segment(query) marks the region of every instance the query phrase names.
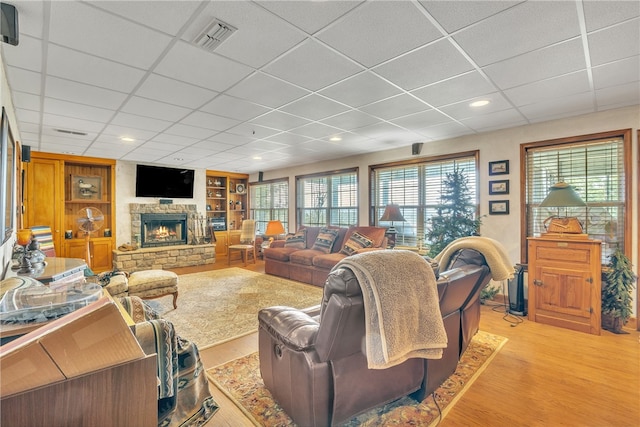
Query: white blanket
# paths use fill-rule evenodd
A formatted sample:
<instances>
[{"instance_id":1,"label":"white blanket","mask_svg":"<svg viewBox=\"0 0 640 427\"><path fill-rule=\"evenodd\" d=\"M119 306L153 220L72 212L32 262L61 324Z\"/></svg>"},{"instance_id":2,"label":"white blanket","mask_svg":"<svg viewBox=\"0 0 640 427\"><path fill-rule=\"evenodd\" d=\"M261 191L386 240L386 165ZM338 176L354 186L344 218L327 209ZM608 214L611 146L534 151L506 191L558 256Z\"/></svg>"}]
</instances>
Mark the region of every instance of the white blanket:
<instances>
[{"instance_id":1,"label":"white blanket","mask_svg":"<svg viewBox=\"0 0 640 427\"><path fill-rule=\"evenodd\" d=\"M381 250L362 253L348 257L339 262L334 268L348 268L355 274L361 287L364 300L366 333L365 346L369 369L385 369L399 364L410 358L440 359L447 344L447 338L439 306L436 279L431 266L421 257L414 252L403 250Z\"/></svg>"},{"instance_id":2,"label":"white blanket","mask_svg":"<svg viewBox=\"0 0 640 427\"><path fill-rule=\"evenodd\" d=\"M499 281L512 279L514 275L514 268L503 245L499 242L491 238L476 236L470 236L457 239L444 248L434 259L439 263L441 271L445 268L453 254L460 249L475 249L483 255L490 269L492 280Z\"/></svg>"}]
</instances>

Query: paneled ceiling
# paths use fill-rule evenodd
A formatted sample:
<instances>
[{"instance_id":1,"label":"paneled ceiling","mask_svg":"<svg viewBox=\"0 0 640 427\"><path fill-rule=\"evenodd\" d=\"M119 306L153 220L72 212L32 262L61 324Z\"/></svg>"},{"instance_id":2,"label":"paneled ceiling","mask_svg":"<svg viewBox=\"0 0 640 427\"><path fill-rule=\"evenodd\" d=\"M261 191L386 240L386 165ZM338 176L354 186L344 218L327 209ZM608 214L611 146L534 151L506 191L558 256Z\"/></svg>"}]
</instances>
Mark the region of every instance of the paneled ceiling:
<instances>
[{"instance_id":1,"label":"paneled ceiling","mask_svg":"<svg viewBox=\"0 0 640 427\"><path fill-rule=\"evenodd\" d=\"M7 1L18 8L20 32L18 47L2 43L2 53L19 125L21 142L39 151L111 158L138 162L249 173L372 152L443 139L640 104L640 1L145 1ZM196 45L194 41L216 18L238 29L212 52ZM485 107L470 107L470 102L488 100Z\"/></svg>"}]
</instances>

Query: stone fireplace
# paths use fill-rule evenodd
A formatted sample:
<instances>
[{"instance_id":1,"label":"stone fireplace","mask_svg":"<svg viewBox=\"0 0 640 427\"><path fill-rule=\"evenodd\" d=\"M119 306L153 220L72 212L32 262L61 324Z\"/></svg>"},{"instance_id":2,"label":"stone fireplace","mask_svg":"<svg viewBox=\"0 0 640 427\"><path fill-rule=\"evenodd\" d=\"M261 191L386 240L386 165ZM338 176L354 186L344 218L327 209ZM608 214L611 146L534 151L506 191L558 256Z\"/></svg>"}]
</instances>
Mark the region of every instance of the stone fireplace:
<instances>
[{"instance_id":1,"label":"stone fireplace","mask_svg":"<svg viewBox=\"0 0 640 427\"><path fill-rule=\"evenodd\" d=\"M151 247L182 245L187 243L187 213L178 213L174 214L168 213L141 213L140 230L141 241L140 245L142 248Z\"/></svg>"},{"instance_id":2,"label":"stone fireplace","mask_svg":"<svg viewBox=\"0 0 640 427\"><path fill-rule=\"evenodd\" d=\"M163 269L210 264L215 263L215 247L212 243L204 244L189 244L191 238L189 230L190 217L197 215L197 205L161 204L130 204L131 224L131 242L136 244L139 249L132 251L113 250L113 265L114 269L132 272L153 269Z\"/></svg>"}]
</instances>

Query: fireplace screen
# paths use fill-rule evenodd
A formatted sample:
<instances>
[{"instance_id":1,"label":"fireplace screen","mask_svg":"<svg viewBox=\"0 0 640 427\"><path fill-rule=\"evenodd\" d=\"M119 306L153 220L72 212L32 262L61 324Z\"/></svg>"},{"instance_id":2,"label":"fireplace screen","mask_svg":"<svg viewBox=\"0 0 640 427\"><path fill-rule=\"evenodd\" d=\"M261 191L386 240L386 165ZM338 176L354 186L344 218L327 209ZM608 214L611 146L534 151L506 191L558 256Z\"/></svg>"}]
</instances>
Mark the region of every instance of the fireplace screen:
<instances>
[{"instance_id":1,"label":"fireplace screen","mask_svg":"<svg viewBox=\"0 0 640 427\"><path fill-rule=\"evenodd\" d=\"M141 214L141 247L151 247L177 245L187 244L187 213L182 214Z\"/></svg>"}]
</instances>

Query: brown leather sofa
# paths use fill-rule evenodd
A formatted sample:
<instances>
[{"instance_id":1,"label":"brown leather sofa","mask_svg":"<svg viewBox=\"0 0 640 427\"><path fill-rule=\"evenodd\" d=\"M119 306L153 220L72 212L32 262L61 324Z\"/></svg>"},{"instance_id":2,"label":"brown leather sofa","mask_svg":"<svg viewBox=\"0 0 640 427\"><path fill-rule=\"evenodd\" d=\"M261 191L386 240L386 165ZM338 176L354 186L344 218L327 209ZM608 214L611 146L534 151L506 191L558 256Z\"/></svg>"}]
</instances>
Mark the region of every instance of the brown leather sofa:
<instances>
[{"instance_id":1,"label":"brown leather sofa","mask_svg":"<svg viewBox=\"0 0 640 427\"><path fill-rule=\"evenodd\" d=\"M322 227L301 227L301 230L306 229L306 237L304 243L304 248L288 246L287 240L274 240L270 247L265 249L263 253L265 264L265 273L323 287L330 271L337 263L348 255L342 252L345 245L356 232L367 237L373 241L370 247L359 249L355 253L371 250L385 249L387 241L385 235L386 229L382 227L368 226L353 226L348 228L328 227L337 230L338 234L328 254L312 248Z\"/></svg>"},{"instance_id":2,"label":"brown leather sofa","mask_svg":"<svg viewBox=\"0 0 640 427\"><path fill-rule=\"evenodd\" d=\"M481 289L490 281L490 271L483 256L472 249L462 249L442 268L437 281L440 308L448 340L442 359L423 359L413 358L387 369L368 369L366 357L361 349L365 334L363 298L359 283L351 270L344 268L335 269L328 277L319 314L315 311L304 311L282 306L263 309L259 313L259 350L261 374L265 385L294 422L302 426L324 426L340 424L361 413L409 394L418 401L431 393L455 371L460 357L478 329L480 314L479 297Z\"/></svg>"}]
</instances>

